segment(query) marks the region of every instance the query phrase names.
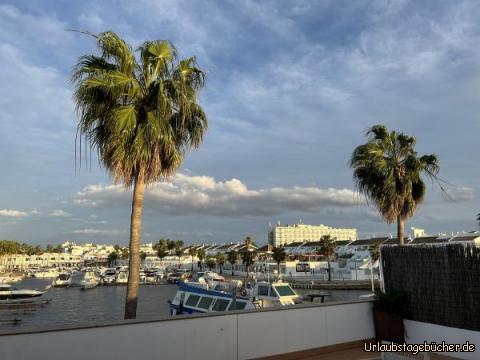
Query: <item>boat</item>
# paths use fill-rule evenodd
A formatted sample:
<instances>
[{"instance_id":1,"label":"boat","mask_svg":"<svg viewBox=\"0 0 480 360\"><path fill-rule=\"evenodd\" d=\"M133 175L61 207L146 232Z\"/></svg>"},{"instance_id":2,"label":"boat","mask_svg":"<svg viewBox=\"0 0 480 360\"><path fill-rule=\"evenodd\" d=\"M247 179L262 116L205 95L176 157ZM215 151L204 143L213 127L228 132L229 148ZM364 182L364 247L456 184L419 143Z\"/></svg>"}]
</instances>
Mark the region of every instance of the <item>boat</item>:
<instances>
[{"instance_id":1,"label":"boat","mask_svg":"<svg viewBox=\"0 0 480 360\"><path fill-rule=\"evenodd\" d=\"M128 270L121 269L118 273L116 277L115 283L118 284L127 284L128 282Z\"/></svg>"},{"instance_id":2,"label":"boat","mask_svg":"<svg viewBox=\"0 0 480 360\"><path fill-rule=\"evenodd\" d=\"M102 276L102 282L105 286L106 285L114 284L116 280L117 274L117 273L116 269L112 268L109 268L105 270Z\"/></svg>"},{"instance_id":3,"label":"boat","mask_svg":"<svg viewBox=\"0 0 480 360\"><path fill-rule=\"evenodd\" d=\"M82 290L92 289L98 286L100 282L100 280L95 271L94 271L89 270L84 272L84 274L83 278L80 282L79 284Z\"/></svg>"},{"instance_id":4,"label":"boat","mask_svg":"<svg viewBox=\"0 0 480 360\"><path fill-rule=\"evenodd\" d=\"M53 269L40 269L42 270L38 270L33 273L33 277L37 278L44 279L56 278L59 274L57 270Z\"/></svg>"},{"instance_id":5,"label":"boat","mask_svg":"<svg viewBox=\"0 0 480 360\"><path fill-rule=\"evenodd\" d=\"M62 273L57 276L53 283L53 287L66 287L70 286L72 280L72 276L68 273Z\"/></svg>"},{"instance_id":6,"label":"boat","mask_svg":"<svg viewBox=\"0 0 480 360\"><path fill-rule=\"evenodd\" d=\"M264 282L257 282L250 288L245 288L239 289L236 283L224 283L216 284L214 288L209 284L204 281L195 282L179 281L177 292L173 300L169 301L170 315L175 315L224 311L250 309L278 306L293 305L301 302L302 300L288 284L280 281L272 283Z\"/></svg>"},{"instance_id":7,"label":"boat","mask_svg":"<svg viewBox=\"0 0 480 360\"><path fill-rule=\"evenodd\" d=\"M27 289L18 289L8 284L0 284L0 302L10 302L16 300L22 300L34 298L42 296L46 291L42 291Z\"/></svg>"},{"instance_id":8,"label":"boat","mask_svg":"<svg viewBox=\"0 0 480 360\"><path fill-rule=\"evenodd\" d=\"M19 275L15 275L9 274L10 275L6 275L0 276L0 283L15 283L19 282L23 280L24 276Z\"/></svg>"}]
</instances>

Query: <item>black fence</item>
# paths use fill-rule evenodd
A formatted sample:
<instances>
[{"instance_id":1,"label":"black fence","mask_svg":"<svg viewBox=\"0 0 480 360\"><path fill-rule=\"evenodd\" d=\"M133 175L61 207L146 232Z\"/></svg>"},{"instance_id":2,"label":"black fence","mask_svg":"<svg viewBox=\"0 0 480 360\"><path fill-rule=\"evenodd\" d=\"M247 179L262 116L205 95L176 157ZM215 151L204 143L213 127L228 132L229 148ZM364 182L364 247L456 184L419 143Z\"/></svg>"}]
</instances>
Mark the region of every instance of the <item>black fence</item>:
<instances>
[{"instance_id":1,"label":"black fence","mask_svg":"<svg viewBox=\"0 0 480 360\"><path fill-rule=\"evenodd\" d=\"M428 246L423 247L413 246L386 246L381 248L382 265L384 275L385 289L405 292L407 296L405 307L405 315L407 319L472 330L480 330L480 248L472 246L453 245L445 246Z\"/></svg>"}]
</instances>

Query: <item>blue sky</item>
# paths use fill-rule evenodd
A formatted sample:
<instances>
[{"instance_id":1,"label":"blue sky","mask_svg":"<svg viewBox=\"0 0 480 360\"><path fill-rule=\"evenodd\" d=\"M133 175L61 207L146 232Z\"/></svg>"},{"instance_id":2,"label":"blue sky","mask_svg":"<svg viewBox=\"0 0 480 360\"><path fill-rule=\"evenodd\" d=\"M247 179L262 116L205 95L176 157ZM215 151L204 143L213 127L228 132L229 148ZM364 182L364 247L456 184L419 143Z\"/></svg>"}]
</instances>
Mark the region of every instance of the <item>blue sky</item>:
<instances>
[{"instance_id":1,"label":"blue sky","mask_svg":"<svg viewBox=\"0 0 480 360\"><path fill-rule=\"evenodd\" d=\"M78 56L96 51L92 39L65 29L117 32L134 47L148 39L170 39L183 57L195 55L207 75L207 85L200 98L209 118L210 126L203 147L189 155L178 175L169 183L157 183L147 192L144 222L144 242L164 236L183 239L187 242L226 242L242 240L248 233L259 243L266 243L269 222L293 223L301 219L308 223L357 228L361 236L395 233L395 227L387 225L355 195L348 159L354 147L364 141L364 131L376 123L417 136L418 152L439 154L442 178L448 181L449 200L444 198L437 187L430 187L425 204L406 225L425 228L429 234L476 229L475 216L478 211L480 166L478 162L480 66L480 4L476 1L219 1L75 1L0 1L0 130L2 137L0 144L0 237L43 244L73 240L78 242L91 241L127 244L128 237L130 194L113 185L103 169L95 164L89 169L74 170L75 115L68 75Z\"/></svg>"}]
</instances>

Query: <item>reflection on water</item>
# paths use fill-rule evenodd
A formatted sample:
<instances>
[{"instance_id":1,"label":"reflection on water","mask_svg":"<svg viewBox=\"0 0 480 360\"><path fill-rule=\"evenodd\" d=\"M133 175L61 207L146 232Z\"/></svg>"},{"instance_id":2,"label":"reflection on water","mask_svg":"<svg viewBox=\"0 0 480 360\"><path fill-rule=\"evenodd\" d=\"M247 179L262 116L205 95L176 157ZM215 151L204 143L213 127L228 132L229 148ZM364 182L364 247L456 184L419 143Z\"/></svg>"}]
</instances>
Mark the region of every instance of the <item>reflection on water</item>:
<instances>
[{"instance_id":1,"label":"reflection on water","mask_svg":"<svg viewBox=\"0 0 480 360\"><path fill-rule=\"evenodd\" d=\"M99 323L123 319L126 286L103 286L84 291L79 288L52 288L41 298L52 299L51 303L35 309L0 309L0 320L21 319L20 323L16 325L0 322L0 330L47 325ZM137 319L146 320L161 317L169 316L168 301L174 297L177 289L176 285L166 285L148 285L140 286ZM332 296L326 297L326 301L337 301L358 299L360 295L370 293L365 290L295 290L298 294L302 295L320 293L326 293ZM51 281L37 279L27 279L14 286L19 288L44 289Z\"/></svg>"},{"instance_id":2,"label":"reflection on water","mask_svg":"<svg viewBox=\"0 0 480 360\"><path fill-rule=\"evenodd\" d=\"M34 309L12 310L0 309L0 319L21 319L20 326L63 324L94 323L123 319L126 290L126 286L103 286L84 291L79 288L51 288L41 299L52 299L50 304ZM137 319L151 319L169 315L167 301L175 295L177 287L173 285L160 285L154 286L147 285L140 286ZM27 279L13 286L20 288L42 289L50 283L50 281L35 279ZM9 324L0 327L13 326Z\"/></svg>"}]
</instances>

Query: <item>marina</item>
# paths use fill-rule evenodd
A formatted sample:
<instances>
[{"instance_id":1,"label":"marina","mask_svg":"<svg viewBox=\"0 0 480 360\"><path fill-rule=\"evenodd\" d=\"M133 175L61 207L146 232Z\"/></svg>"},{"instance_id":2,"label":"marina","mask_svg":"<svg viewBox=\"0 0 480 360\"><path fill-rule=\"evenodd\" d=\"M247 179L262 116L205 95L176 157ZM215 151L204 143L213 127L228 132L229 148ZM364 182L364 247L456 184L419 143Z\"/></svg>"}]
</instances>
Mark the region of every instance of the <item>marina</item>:
<instances>
[{"instance_id":1,"label":"marina","mask_svg":"<svg viewBox=\"0 0 480 360\"><path fill-rule=\"evenodd\" d=\"M13 328L25 328L52 325L95 324L111 321L121 320L123 316L126 286L114 286L100 286L87 291L82 291L80 287L60 288L51 287L39 302L26 304L9 304L8 307L0 305L0 320L17 319L16 323L9 321L4 322L0 321L0 329ZM168 303L176 296L178 285L165 283L154 285L141 285L139 291L139 306L138 319L145 320L171 316ZM369 291L361 290L332 290L330 298L326 301L342 301L355 300ZM49 282L43 279L28 278L15 285L20 288L41 289L49 285ZM315 292L315 290L304 291L298 290L300 295Z\"/></svg>"}]
</instances>

